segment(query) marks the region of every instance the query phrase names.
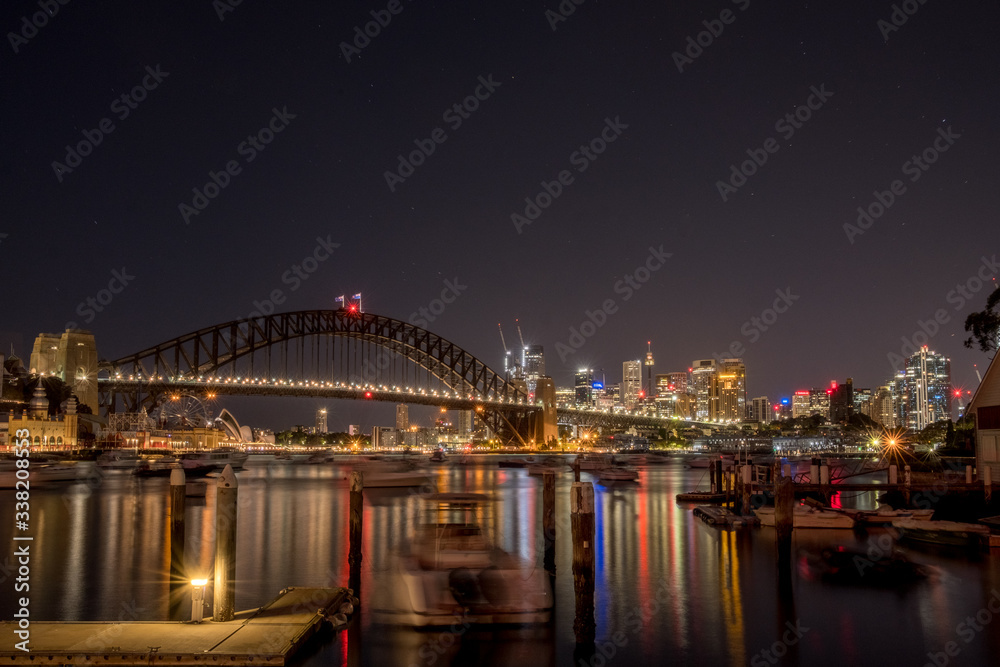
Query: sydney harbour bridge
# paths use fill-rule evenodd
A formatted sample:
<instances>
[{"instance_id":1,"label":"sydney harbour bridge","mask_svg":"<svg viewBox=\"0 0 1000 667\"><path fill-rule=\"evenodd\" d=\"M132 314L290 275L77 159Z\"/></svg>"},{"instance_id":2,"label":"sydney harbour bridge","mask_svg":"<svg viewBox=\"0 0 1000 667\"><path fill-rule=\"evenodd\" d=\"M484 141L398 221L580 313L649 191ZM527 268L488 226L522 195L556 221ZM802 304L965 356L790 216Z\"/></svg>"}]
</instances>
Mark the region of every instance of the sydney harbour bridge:
<instances>
[{"instance_id":1,"label":"sydney harbour bridge","mask_svg":"<svg viewBox=\"0 0 1000 667\"><path fill-rule=\"evenodd\" d=\"M208 396L296 396L383 401L437 406L450 409L473 410L478 418L503 441L521 445L546 442L557 435L558 423L613 430L671 427L693 423L643 414L557 407L552 382L540 383L537 395L530 401L523 384L501 375L466 350L432 332L400 320L351 309L288 312L232 321L197 330L111 362L102 362L97 380L102 413L136 412L145 407L149 411L173 395L192 392Z\"/></svg>"}]
</instances>

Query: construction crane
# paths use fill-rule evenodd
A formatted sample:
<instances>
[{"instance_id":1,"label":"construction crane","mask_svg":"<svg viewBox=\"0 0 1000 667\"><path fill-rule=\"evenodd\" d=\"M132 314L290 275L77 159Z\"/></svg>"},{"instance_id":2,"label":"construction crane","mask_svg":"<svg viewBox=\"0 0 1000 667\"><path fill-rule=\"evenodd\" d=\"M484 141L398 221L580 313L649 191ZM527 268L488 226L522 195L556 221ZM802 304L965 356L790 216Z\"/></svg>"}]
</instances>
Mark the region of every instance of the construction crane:
<instances>
[{"instance_id":1,"label":"construction crane","mask_svg":"<svg viewBox=\"0 0 1000 667\"><path fill-rule=\"evenodd\" d=\"M502 325L498 322L498 327L505 356L504 357L504 366L505 374L509 375L512 369L511 366L511 357L510 352L507 348L502 330Z\"/></svg>"}]
</instances>

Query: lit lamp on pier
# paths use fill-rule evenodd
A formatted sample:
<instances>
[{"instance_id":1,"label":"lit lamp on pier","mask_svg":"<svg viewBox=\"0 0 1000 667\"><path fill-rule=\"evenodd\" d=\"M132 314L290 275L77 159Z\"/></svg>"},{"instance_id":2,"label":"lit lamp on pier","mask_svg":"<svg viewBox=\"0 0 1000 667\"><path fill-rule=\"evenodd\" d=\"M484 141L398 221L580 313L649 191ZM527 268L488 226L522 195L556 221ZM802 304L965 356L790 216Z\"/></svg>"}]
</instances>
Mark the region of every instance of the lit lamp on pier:
<instances>
[{"instance_id":1,"label":"lit lamp on pier","mask_svg":"<svg viewBox=\"0 0 1000 667\"><path fill-rule=\"evenodd\" d=\"M204 599L204 590L207 583L207 579L195 579L191 581L193 587L192 598L192 606L191 621L195 623L201 623L203 619Z\"/></svg>"}]
</instances>

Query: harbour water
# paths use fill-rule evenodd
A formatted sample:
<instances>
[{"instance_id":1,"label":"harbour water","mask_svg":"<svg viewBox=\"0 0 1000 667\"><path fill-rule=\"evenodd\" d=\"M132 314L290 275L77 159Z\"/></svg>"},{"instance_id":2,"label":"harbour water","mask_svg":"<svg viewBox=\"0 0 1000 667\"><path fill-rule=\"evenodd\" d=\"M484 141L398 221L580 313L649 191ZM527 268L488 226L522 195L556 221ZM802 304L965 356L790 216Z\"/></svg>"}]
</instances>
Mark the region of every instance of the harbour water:
<instances>
[{"instance_id":1,"label":"harbour water","mask_svg":"<svg viewBox=\"0 0 1000 667\"><path fill-rule=\"evenodd\" d=\"M568 514L570 470L557 476L556 607L552 624L541 627L417 631L374 625L366 608L392 564L392 554L411 540L422 517L418 495L408 490L367 490L365 496L361 617L350 632L313 646L296 661L302 665L614 665L659 664L682 665L991 665L1000 653L1000 612L1000 576L1000 557L900 547L907 556L933 570L928 579L903 588L834 585L810 578L804 566L795 567L791 595L779 595L772 529L722 530L693 518L690 506L676 504L674 495L706 483L706 471L675 465L641 467L639 482L596 487L596 587L597 653L591 657L574 654L573 630L574 604ZM168 618L167 479L114 474L31 491L33 550L30 591L33 620L151 620ZM348 470L338 466L253 462L240 474L236 609L260 607L288 586L342 586L348 581ZM430 468L438 491L484 491L495 499L482 518L487 532L499 547L542 565L541 482L523 469L446 465ZM205 499L188 499L186 519L190 574L211 577L214 532L214 490ZM881 550L890 542L885 530L873 529L864 534L846 530L797 530L794 546L796 562L826 546ZM10 620L14 611L14 567L11 547L0 569L0 616ZM836 499L846 507L873 507L874 497L870 492ZM0 506L13 515L14 491L0 491ZM13 545L13 522L1 522L0 540Z\"/></svg>"}]
</instances>

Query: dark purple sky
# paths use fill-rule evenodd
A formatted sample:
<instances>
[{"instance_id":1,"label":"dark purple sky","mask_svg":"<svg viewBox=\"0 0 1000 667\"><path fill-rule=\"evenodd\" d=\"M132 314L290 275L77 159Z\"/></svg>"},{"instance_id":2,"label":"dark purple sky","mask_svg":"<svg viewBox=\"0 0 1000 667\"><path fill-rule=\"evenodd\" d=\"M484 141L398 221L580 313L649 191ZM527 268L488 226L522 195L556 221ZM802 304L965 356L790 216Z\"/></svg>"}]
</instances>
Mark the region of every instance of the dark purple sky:
<instances>
[{"instance_id":1,"label":"dark purple sky","mask_svg":"<svg viewBox=\"0 0 1000 667\"><path fill-rule=\"evenodd\" d=\"M889 30L894 3L780 3L746 0L681 4L585 2L552 29L558 1L519 3L399 1L400 12L348 62L343 47L387 2L265 2L246 0L222 16L207 1L125 4L69 2L35 31L21 20L40 11L37 2L4 2L0 54L4 151L0 251L5 301L0 343L27 357L33 336L74 322L95 332L101 357L116 358L195 329L246 316L276 289L285 299L281 311L332 307L336 295L363 292L366 310L406 320L457 280L460 295L426 326L496 366L502 366L497 321L512 342L519 317L527 342L545 345L549 373L564 385L578 366L602 367L617 382L623 360L640 357L651 339L659 372L676 371L742 343L750 394L772 397L853 375L856 386L877 386L893 372L888 357L938 312L943 322L929 346L951 357L954 382L971 390L988 357L962 347L964 318L984 306L1000 254L997 113L1000 9L995 2L902 2L917 12ZM309 421L318 401L237 402L267 427ZM555 348L609 299L614 311L583 345L561 360ZM344 401L332 404L331 428L383 417L391 408ZM196 216L178 210L231 160L235 176ZM389 188L385 173L432 136L444 139L413 173ZM105 120L114 129L69 173L52 166ZM564 173L561 192L530 225L510 218ZM669 255L636 291L615 286L661 247ZM117 271L135 277L99 313L86 310ZM292 268L316 250L318 237L340 245L303 280ZM792 290L792 305L762 332L753 322L777 299L776 291ZM860 234L845 230L877 197L892 205ZM766 162L724 194L718 184L753 155ZM705 30L722 29L686 63L675 57ZM279 130L261 150L242 143L272 122ZM479 90L465 118L448 110ZM146 81L132 109L120 97ZM906 164L929 148L934 164Z\"/></svg>"}]
</instances>

